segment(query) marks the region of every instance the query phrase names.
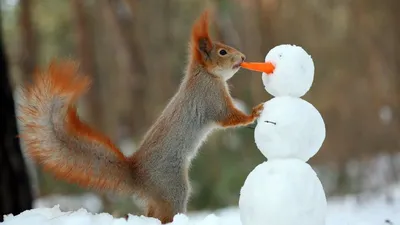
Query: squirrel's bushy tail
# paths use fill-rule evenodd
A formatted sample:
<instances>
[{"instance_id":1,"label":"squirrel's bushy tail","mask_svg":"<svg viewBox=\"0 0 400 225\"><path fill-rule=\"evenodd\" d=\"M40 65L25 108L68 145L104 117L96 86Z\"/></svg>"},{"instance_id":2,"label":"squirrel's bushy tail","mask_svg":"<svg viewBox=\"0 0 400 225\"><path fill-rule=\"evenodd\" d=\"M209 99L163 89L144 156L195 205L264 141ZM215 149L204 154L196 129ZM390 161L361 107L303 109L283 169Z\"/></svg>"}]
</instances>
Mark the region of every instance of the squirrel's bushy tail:
<instances>
[{"instance_id":1,"label":"squirrel's bushy tail","mask_svg":"<svg viewBox=\"0 0 400 225\"><path fill-rule=\"evenodd\" d=\"M20 137L24 143L28 155L36 162L40 164L56 176L70 182L76 183L82 186L102 190L133 193L134 181L132 175L134 169L123 154L116 148L108 138L94 130L79 120L74 104L78 98L88 90L91 81L89 77L79 74L77 64L71 61L53 62L46 71L36 73L32 84L25 87L22 91L18 109L21 126L21 132Z\"/></svg>"}]
</instances>

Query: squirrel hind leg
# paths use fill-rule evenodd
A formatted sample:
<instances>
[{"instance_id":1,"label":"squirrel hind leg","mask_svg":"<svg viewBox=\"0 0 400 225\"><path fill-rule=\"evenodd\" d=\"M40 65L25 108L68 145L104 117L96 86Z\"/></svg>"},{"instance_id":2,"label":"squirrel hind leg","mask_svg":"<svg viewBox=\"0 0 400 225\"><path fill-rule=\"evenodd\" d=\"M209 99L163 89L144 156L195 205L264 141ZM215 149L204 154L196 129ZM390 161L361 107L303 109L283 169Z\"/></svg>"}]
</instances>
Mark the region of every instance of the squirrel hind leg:
<instances>
[{"instance_id":1,"label":"squirrel hind leg","mask_svg":"<svg viewBox=\"0 0 400 225\"><path fill-rule=\"evenodd\" d=\"M147 209L146 216L156 218L160 220L164 224L172 222L175 215L179 213L186 213L186 208L188 196L188 193L183 190L178 194L170 194L167 199L163 198L155 198L148 200L147 205Z\"/></svg>"},{"instance_id":2,"label":"squirrel hind leg","mask_svg":"<svg viewBox=\"0 0 400 225\"><path fill-rule=\"evenodd\" d=\"M157 201L152 200L148 201L146 216L149 217L156 218L160 220L162 224L172 223L174 215L173 210L171 206L172 205L165 201Z\"/></svg>"}]
</instances>

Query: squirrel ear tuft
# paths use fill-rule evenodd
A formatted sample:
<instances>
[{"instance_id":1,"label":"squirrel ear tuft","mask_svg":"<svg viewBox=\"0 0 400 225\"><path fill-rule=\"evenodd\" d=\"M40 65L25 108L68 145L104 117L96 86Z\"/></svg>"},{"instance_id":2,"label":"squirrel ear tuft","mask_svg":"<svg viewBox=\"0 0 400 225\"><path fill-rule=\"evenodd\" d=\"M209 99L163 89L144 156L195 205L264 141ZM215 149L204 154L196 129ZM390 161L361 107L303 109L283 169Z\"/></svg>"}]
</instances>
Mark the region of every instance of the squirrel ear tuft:
<instances>
[{"instance_id":1,"label":"squirrel ear tuft","mask_svg":"<svg viewBox=\"0 0 400 225\"><path fill-rule=\"evenodd\" d=\"M209 36L208 29L208 23L209 13L208 11L204 11L200 17L197 20L193 26L191 39L192 53L195 59L199 61L203 61L208 58L210 53L211 53L212 47L212 42Z\"/></svg>"}]
</instances>

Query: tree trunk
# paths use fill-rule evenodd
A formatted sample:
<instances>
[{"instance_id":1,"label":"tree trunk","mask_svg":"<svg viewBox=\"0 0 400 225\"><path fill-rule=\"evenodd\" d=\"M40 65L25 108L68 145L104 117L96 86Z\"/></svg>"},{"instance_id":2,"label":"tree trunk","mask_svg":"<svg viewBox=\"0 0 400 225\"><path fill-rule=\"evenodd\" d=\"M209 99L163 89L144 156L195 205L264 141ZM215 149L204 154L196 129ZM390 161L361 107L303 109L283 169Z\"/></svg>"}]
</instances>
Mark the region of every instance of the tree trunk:
<instances>
[{"instance_id":1,"label":"tree trunk","mask_svg":"<svg viewBox=\"0 0 400 225\"><path fill-rule=\"evenodd\" d=\"M20 0L20 13L19 17L21 40L22 44L20 50L20 59L21 67L20 65L23 81L30 81L31 77L36 65L36 60L35 62L36 54L36 45L34 31L32 21L32 0Z\"/></svg>"},{"instance_id":2,"label":"tree trunk","mask_svg":"<svg viewBox=\"0 0 400 225\"><path fill-rule=\"evenodd\" d=\"M140 43L136 39L132 39L128 33L121 25L120 20L115 8L115 4L121 3L119 1L101 0L100 2L102 6L102 11L110 37L113 39L113 44L116 50L116 54L115 56L119 74L120 72L119 88L122 89L129 90L129 93L125 93L128 100L124 99L120 106L122 109L122 113L121 117L123 124L127 124L131 131L130 133L134 135L140 134L146 120L144 98L146 91L145 67L141 53L139 50Z\"/></svg>"},{"instance_id":3,"label":"tree trunk","mask_svg":"<svg viewBox=\"0 0 400 225\"><path fill-rule=\"evenodd\" d=\"M4 221L2 216L11 213L15 215L32 208L32 202L33 200L32 193L24 159L21 150L19 140L17 137L17 123L12 92L8 77L8 70L5 52L3 48L2 40L0 37L0 97L2 104L0 108L1 121L0 124L0 222Z\"/></svg>"},{"instance_id":4,"label":"tree trunk","mask_svg":"<svg viewBox=\"0 0 400 225\"><path fill-rule=\"evenodd\" d=\"M92 33L89 29L87 15L84 2L80 0L72 0L71 3L74 14L74 19L76 30L76 39L77 53L80 59L81 66L84 73L92 77L92 84L90 89L87 95L85 95L85 103L84 118L93 126L97 129L103 130L104 128L102 109L99 86L99 79L98 75L96 71L95 58L94 41L92 37Z\"/></svg>"}]
</instances>

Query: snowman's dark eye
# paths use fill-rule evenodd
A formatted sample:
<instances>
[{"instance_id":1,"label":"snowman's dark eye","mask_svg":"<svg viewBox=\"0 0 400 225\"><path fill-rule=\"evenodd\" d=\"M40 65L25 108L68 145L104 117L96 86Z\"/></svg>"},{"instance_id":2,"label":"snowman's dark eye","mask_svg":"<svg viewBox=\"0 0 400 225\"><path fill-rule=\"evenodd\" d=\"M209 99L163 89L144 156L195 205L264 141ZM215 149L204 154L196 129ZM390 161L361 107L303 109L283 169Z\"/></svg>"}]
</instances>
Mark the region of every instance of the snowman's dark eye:
<instances>
[{"instance_id":1,"label":"snowman's dark eye","mask_svg":"<svg viewBox=\"0 0 400 225\"><path fill-rule=\"evenodd\" d=\"M222 55L222 56L227 54L227 51L223 49L219 51L219 54Z\"/></svg>"},{"instance_id":2,"label":"snowman's dark eye","mask_svg":"<svg viewBox=\"0 0 400 225\"><path fill-rule=\"evenodd\" d=\"M276 125L276 122L269 121L265 121L263 122L270 123Z\"/></svg>"}]
</instances>

